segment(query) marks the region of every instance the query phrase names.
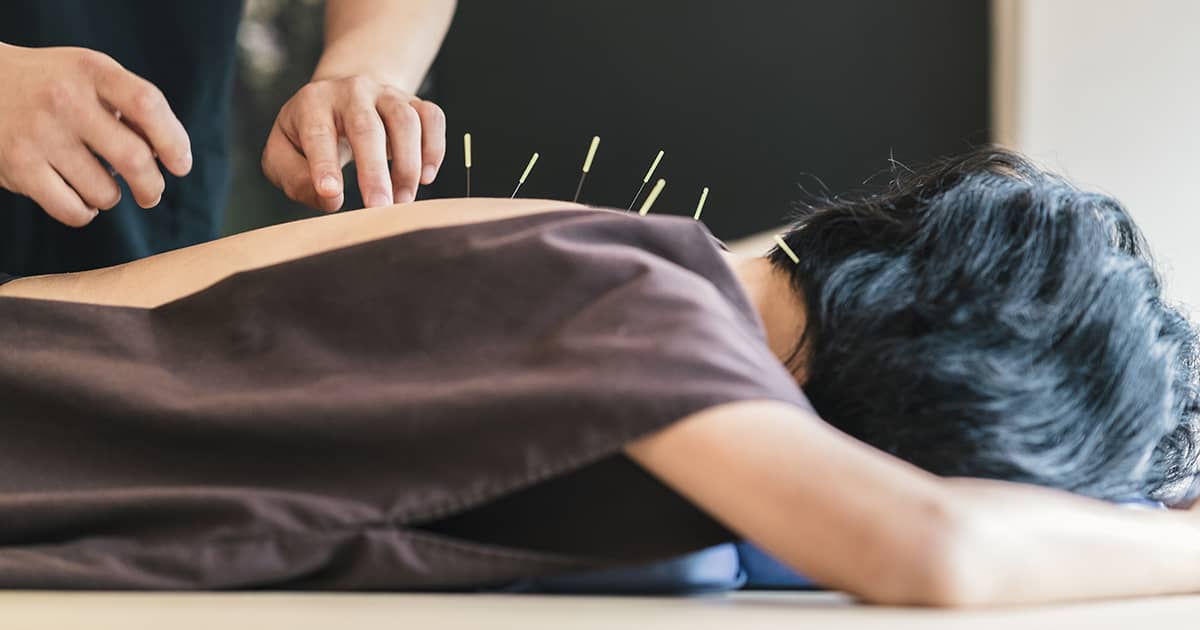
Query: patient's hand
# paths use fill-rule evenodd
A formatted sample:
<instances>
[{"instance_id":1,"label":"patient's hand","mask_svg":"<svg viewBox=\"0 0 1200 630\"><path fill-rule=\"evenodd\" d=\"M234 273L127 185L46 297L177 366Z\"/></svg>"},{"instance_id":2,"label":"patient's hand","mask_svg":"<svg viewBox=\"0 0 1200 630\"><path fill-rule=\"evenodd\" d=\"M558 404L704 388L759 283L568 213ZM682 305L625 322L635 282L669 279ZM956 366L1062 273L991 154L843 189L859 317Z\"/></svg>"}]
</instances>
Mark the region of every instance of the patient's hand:
<instances>
[{"instance_id":1,"label":"patient's hand","mask_svg":"<svg viewBox=\"0 0 1200 630\"><path fill-rule=\"evenodd\" d=\"M356 162L360 190L367 208L414 201L418 185L432 183L445 155L445 117L438 105L414 97L390 85L361 75L313 81L304 87L283 106L270 133L262 159L262 167L267 178L294 200L328 212L339 210L345 200L341 169L352 159ZM389 174L389 156L392 162Z\"/></svg>"},{"instance_id":2,"label":"patient's hand","mask_svg":"<svg viewBox=\"0 0 1200 630\"><path fill-rule=\"evenodd\" d=\"M113 175L95 156L102 157L127 182L139 206L148 208L158 205L165 183L156 160L178 177L189 172L192 162L189 137L159 89L129 71L103 53L81 48L26 48L0 44L0 176L0 187L30 197L57 221L76 227L88 224L100 209L112 208L120 200L120 190Z\"/></svg>"}]
</instances>

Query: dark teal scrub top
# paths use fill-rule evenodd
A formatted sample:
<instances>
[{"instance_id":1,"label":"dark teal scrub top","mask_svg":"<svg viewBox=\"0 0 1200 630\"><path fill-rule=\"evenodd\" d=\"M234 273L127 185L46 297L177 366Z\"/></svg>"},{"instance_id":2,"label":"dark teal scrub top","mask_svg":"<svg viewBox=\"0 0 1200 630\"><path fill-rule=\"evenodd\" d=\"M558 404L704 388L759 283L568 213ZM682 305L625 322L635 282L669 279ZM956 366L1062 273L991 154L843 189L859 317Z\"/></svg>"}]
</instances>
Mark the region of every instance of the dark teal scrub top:
<instances>
[{"instance_id":1,"label":"dark teal scrub top","mask_svg":"<svg viewBox=\"0 0 1200 630\"><path fill-rule=\"evenodd\" d=\"M244 1L240 0L6 0L0 3L0 42L29 47L78 46L106 52L131 71L159 86L190 135L194 159L193 171L181 180L164 172L166 186L160 206L147 210L139 208L124 183L121 203L113 209L99 214L91 224L83 229L66 227L48 216L32 200L0 189L0 272L22 275L75 271L112 265L215 238L228 192L230 175L230 109L236 35Z\"/></svg>"}]
</instances>

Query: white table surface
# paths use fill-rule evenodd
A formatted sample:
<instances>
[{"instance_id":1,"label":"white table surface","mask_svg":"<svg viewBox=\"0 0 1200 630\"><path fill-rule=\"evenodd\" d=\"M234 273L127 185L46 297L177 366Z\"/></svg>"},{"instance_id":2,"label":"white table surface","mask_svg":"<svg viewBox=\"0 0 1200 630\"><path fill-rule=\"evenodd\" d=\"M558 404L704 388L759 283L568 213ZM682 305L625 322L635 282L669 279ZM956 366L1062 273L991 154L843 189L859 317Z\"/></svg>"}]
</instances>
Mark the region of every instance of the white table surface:
<instances>
[{"instance_id":1,"label":"white table surface","mask_svg":"<svg viewBox=\"0 0 1200 630\"><path fill-rule=\"evenodd\" d=\"M493 595L244 593L214 594L0 592L0 628L7 630L59 629L188 630L205 628L226 630L432 628L451 630L470 628L631 628L646 629L671 628L739 630L757 628L839 629L843 628L932 629L943 628L982 629L1087 628L1091 630L1116 629L1200 628L1200 596L1146 599L1051 607L950 612L860 606L841 595L821 593L750 593L686 598Z\"/></svg>"}]
</instances>

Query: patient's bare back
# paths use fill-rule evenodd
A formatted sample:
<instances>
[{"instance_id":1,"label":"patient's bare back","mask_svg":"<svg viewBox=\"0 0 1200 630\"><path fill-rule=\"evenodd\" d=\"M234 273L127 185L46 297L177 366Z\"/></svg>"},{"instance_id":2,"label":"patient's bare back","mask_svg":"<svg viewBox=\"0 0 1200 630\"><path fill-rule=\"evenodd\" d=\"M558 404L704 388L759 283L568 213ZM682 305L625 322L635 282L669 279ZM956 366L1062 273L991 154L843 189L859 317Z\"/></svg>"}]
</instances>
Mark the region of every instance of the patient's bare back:
<instances>
[{"instance_id":1,"label":"patient's bare back","mask_svg":"<svg viewBox=\"0 0 1200 630\"><path fill-rule=\"evenodd\" d=\"M193 293L234 273L288 261L335 249L417 230L487 221L582 206L565 202L549 200L471 198L432 200L317 217L276 225L165 253L122 265L93 271L21 279L0 287L0 296L10 296L150 308Z\"/></svg>"}]
</instances>

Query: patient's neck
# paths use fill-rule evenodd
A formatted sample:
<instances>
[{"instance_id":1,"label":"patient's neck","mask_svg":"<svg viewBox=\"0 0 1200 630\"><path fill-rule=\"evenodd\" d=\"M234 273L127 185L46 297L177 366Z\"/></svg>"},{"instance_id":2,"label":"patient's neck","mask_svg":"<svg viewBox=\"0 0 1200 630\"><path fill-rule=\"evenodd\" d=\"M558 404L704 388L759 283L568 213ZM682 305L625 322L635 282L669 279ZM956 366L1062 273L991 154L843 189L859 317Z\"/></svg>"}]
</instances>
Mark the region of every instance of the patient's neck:
<instances>
[{"instance_id":1,"label":"patient's neck","mask_svg":"<svg viewBox=\"0 0 1200 630\"><path fill-rule=\"evenodd\" d=\"M769 348L782 362L791 358L806 325L806 309L803 299L795 290L787 273L778 269L764 257L744 257L726 253L725 257L743 288L754 304L765 327ZM801 366L796 375L802 384L806 379Z\"/></svg>"}]
</instances>

